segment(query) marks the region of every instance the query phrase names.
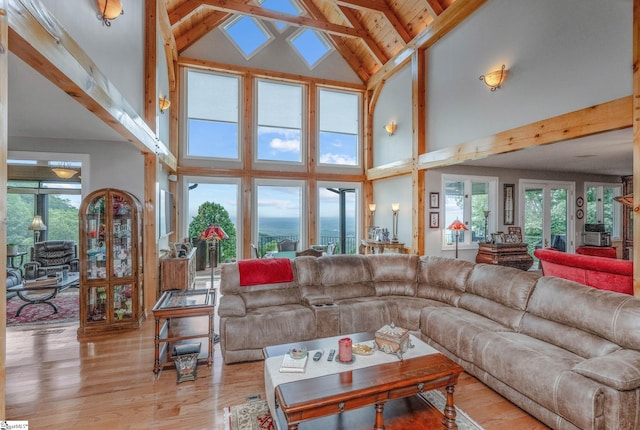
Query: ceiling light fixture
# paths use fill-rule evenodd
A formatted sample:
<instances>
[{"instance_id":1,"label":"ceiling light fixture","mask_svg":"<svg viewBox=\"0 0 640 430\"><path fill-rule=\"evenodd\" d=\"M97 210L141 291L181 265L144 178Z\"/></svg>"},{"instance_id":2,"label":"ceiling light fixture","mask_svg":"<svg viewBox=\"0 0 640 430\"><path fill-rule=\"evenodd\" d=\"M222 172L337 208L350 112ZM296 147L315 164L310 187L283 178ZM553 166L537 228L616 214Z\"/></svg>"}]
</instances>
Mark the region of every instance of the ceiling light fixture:
<instances>
[{"instance_id":1,"label":"ceiling light fixture","mask_svg":"<svg viewBox=\"0 0 640 430\"><path fill-rule=\"evenodd\" d=\"M61 166L52 168L51 170L60 178L63 179L69 179L76 175L78 172L77 170L71 169L67 163L63 163Z\"/></svg>"},{"instance_id":2,"label":"ceiling light fixture","mask_svg":"<svg viewBox=\"0 0 640 430\"><path fill-rule=\"evenodd\" d=\"M500 70L493 71L485 75L482 75L478 78L481 80L489 87L492 92L501 87L502 84L506 78L508 74L508 70L507 70L505 65L503 64Z\"/></svg>"},{"instance_id":3,"label":"ceiling light fixture","mask_svg":"<svg viewBox=\"0 0 640 430\"><path fill-rule=\"evenodd\" d=\"M98 9L99 11L98 18L103 21L104 25L111 27L111 21L115 19L124 13L122 5L120 0L97 0Z\"/></svg>"},{"instance_id":4,"label":"ceiling light fixture","mask_svg":"<svg viewBox=\"0 0 640 430\"><path fill-rule=\"evenodd\" d=\"M162 114L170 107L171 103L171 101L164 96L161 96L159 99L159 109Z\"/></svg>"},{"instance_id":5,"label":"ceiling light fixture","mask_svg":"<svg viewBox=\"0 0 640 430\"><path fill-rule=\"evenodd\" d=\"M383 126L384 129L388 134L390 136L394 135L397 128L397 125L395 121L392 121L387 124Z\"/></svg>"}]
</instances>

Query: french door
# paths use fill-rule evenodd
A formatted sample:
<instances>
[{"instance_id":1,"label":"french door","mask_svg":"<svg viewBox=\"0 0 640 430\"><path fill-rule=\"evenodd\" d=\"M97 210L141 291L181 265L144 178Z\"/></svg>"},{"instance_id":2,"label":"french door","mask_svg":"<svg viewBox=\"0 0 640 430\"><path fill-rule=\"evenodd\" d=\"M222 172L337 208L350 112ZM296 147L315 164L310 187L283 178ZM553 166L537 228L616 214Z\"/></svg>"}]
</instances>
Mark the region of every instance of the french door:
<instances>
[{"instance_id":1,"label":"french door","mask_svg":"<svg viewBox=\"0 0 640 430\"><path fill-rule=\"evenodd\" d=\"M520 184L520 223L523 228L524 239L528 245L529 253L533 256L534 249L552 247L564 252L574 252L574 220L572 215L574 210L573 199L575 187L574 183L570 182L538 181L522 180Z\"/></svg>"}]
</instances>

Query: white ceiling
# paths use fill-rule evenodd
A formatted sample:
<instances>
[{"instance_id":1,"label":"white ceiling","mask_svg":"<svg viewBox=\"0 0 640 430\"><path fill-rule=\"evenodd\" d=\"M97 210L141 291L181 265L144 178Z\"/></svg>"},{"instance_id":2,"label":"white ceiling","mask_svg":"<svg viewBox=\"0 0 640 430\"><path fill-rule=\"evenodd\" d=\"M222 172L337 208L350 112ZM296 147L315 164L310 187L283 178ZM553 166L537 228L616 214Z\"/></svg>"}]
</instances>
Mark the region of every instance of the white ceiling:
<instances>
[{"instance_id":1,"label":"white ceiling","mask_svg":"<svg viewBox=\"0 0 640 430\"><path fill-rule=\"evenodd\" d=\"M77 140L125 141L126 140L87 109L50 82L17 57L11 53L9 57L9 92L8 133L10 137L26 137ZM586 173L621 176L633 174L633 160L632 153L633 141L631 128L522 150L466 162L465 165L562 172Z\"/></svg>"},{"instance_id":2,"label":"white ceiling","mask_svg":"<svg viewBox=\"0 0 640 430\"><path fill-rule=\"evenodd\" d=\"M466 162L465 165L489 167L507 167L515 169L541 170L559 172L589 173L594 174L623 176L633 174L633 134L631 128L620 130L560 142L553 144L537 146L509 153L492 156L483 159Z\"/></svg>"}]
</instances>

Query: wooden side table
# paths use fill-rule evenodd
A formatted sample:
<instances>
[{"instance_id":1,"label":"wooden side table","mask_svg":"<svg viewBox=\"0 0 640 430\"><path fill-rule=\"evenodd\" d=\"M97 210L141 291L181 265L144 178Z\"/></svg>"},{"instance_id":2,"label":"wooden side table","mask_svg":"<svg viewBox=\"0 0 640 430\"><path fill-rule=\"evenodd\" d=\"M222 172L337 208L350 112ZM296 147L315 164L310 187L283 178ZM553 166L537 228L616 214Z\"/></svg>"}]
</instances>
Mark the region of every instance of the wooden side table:
<instances>
[{"instance_id":1,"label":"wooden side table","mask_svg":"<svg viewBox=\"0 0 640 430\"><path fill-rule=\"evenodd\" d=\"M396 242L382 242L370 240L361 240L361 248L364 254L381 254L388 250L391 252L400 253L405 253L404 243Z\"/></svg>"},{"instance_id":2,"label":"wooden side table","mask_svg":"<svg viewBox=\"0 0 640 430\"><path fill-rule=\"evenodd\" d=\"M476 263L482 263L506 266L512 267L526 271L533 265L533 259L528 253L528 245L525 243L507 243L501 244L483 243L479 243L478 253L476 257Z\"/></svg>"},{"instance_id":3,"label":"wooden side table","mask_svg":"<svg viewBox=\"0 0 640 430\"><path fill-rule=\"evenodd\" d=\"M208 366L212 366L213 360L214 330L214 312L216 300L216 289L197 289L195 290L173 290L164 292L152 310L155 320L155 335L154 342L155 350L154 373L159 374L162 368L176 366L171 359L171 350L174 344L193 339L207 337L208 341L207 356L199 355L198 360L206 360ZM197 316L208 316L208 333L187 333L179 329L171 330L171 319L193 317Z\"/></svg>"}]
</instances>

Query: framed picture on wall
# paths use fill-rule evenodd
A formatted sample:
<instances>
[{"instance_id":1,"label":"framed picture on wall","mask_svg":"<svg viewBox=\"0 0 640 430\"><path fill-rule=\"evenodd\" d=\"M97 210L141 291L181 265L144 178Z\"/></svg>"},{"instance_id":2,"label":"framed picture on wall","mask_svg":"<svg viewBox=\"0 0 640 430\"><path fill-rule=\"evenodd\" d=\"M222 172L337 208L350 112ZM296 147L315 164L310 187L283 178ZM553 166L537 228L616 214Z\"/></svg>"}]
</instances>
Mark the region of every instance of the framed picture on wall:
<instances>
[{"instance_id":1,"label":"framed picture on wall","mask_svg":"<svg viewBox=\"0 0 640 430\"><path fill-rule=\"evenodd\" d=\"M503 221L504 225L514 225L514 222L515 193L514 195L515 184L504 184L504 217Z\"/></svg>"},{"instance_id":2,"label":"framed picture on wall","mask_svg":"<svg viewBox=\"0 0 640 430\"><path fill-rule=\"evenodd\" d=\"M430 192L429 207L432 209L439 208L439 193L437 192Z\"/></svg>"},{"instance_id":3,"label":"framed picture on wall","mask_svg":"<svg viewBox=\"0 0 640 430\"><path fill-rule=\"evenodd\" d=\"M439 212L430 212L429 217L429 227L432 228L439 228Z\"/></svg>"}]
</instances>

